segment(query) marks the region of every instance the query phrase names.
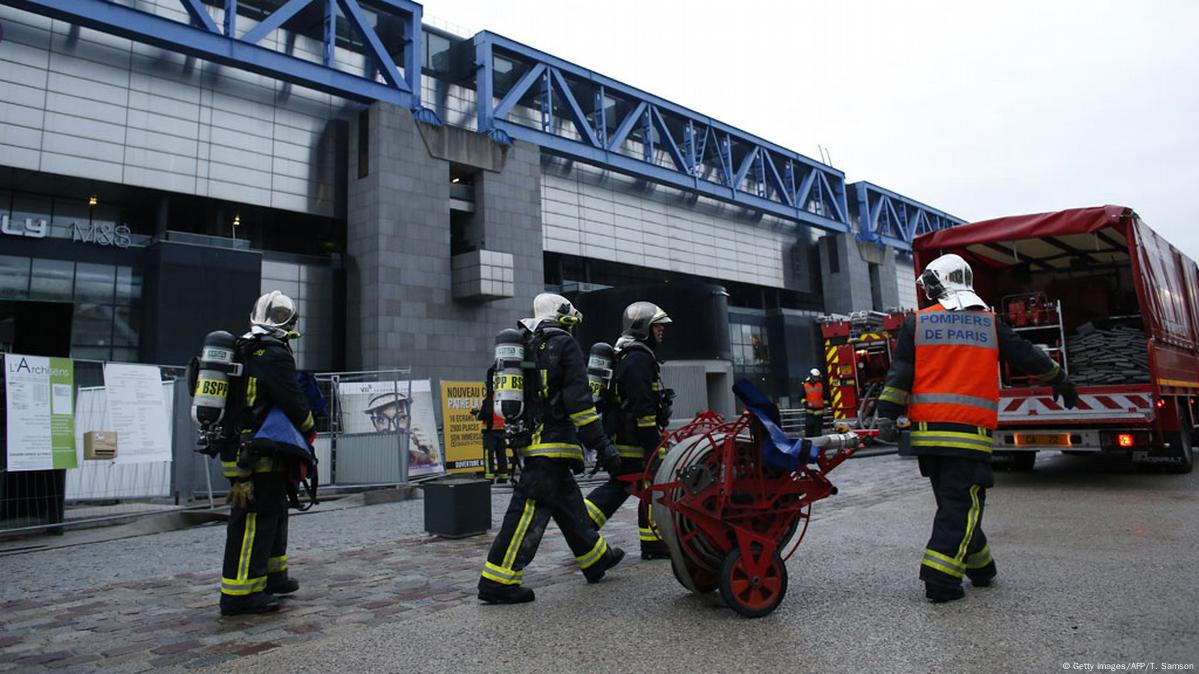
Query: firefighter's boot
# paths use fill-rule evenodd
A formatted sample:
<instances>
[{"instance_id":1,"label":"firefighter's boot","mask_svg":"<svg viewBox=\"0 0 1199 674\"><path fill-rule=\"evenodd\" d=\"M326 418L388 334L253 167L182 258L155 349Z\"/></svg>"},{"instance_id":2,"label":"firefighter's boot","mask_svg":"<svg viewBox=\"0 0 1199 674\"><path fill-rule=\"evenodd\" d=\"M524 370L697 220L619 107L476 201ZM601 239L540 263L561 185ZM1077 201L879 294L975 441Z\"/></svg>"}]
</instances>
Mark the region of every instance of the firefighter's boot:
<instances>
[{"instance_id":1,"label":"firefighter's boot","mask_svg":"<svg viewBox=\"0 0 1199 674\"><path fill-rule=\"evenodd\" d=\"M257 614L277 611L280 607L280 602L274 595L264 592L257 592L242 596L222 595L220 601L220 611L222 616L230 616L244 614Z\"/></svg>"},{"instance_id":2,"label":"firefighter's boot","mask_svg":"<svg viewBox=\"0 0 1199 674\"><path fill-rule=\"evenodd\" d=\"M944 585L932 583L926 583L926 598L933 603L946 603L964 598L965 594L964 589L959 585Z\"/></svg>"},{"instance_id":3,"label":"firefighter's boot","mask_svg":"<svg viewBox=\"0 0 1199 674\"><path fill-rule=\"evenodd\" d=\"M497 584L484 583L480 582L478 590L478 599L490 604L513 604L531 602L535 600L535 594L532 589L522 586L501 586Z\"/></svg>"},{"instance_id":4,"label":"firefighter's boot","mask_svg":"<svg viewBox=\"0 0 1199 674\"><path fill-rule=\"evenodd\" d=\"M604 576L606 571L617 565L625 556L623 549L614 547L609 549L605 556L589 568L583 570L584 575L588 583L595 583L600 581Z\"/></svg>"},{"instance_id":5,"label":"firefighter's boot","mask_svg":"<svg viewBox=\"0 0 1199 674\"><path fill-rule=\"evenodd\" d=\"M670 554L665 544L659 541L652 542L643 542L641 545L641 560L647 560L670 559Z\"/></svg>"},{"instance_id":6,"label":"firefighter's boot","mask_svg":"<svg viewBox=\"0 0 1199 674\"><path fill-rule=\"evenodd\" d=\"M268 576L268 582L266 592L277 595L284 595L294 593L299 589L300 585L295 579L288 577L286 573L282 573L277 579L273 573Z\"/></svg>"}]
</instances>

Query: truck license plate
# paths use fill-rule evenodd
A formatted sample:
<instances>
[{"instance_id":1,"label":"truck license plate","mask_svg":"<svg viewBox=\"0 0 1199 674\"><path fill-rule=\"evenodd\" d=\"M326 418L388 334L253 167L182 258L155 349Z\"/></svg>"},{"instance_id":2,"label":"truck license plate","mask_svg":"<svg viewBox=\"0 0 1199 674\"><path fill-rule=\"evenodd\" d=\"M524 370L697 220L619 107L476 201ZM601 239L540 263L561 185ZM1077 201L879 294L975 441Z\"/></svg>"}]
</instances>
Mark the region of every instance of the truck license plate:
<instances>
[{"instance_id":1,"label":"truck license plate","mask_svg":"<svg viewBox=\"0 0 1199 674\"><path fill-rule=\"evenodd\" d=\"M1063 446L1070 446L1070 438L1069 434L1016 434L1016 445Z\"/></svg>"}]
</instances>

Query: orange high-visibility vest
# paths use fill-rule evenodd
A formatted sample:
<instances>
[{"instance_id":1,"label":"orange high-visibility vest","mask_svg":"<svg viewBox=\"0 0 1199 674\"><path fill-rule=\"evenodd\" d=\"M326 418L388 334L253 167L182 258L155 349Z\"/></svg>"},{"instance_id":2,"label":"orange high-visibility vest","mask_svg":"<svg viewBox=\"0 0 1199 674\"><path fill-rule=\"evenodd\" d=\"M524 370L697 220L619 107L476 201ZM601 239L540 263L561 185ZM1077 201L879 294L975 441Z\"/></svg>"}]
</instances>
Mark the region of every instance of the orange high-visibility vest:
<instances>
[{"instance_id":1,"label":"orange high-visibility vest","mask_svg":"<svg viewBox=\"0 0 1199 674\"><path fill-rule=\"evenodd\" d=\"M947 311L939 303L917 312L914 337L915 353L915 374L908 403L908 415L912 422L944 422L996 429L999 394L998 339L994 313L984 310Z\"/></svg>"},{"instance_id":2,"label":"orange high-visibility vest","mask_svg":"<svg viewBox=\"0 0 1199 674\"><path fill-rule=\"evenodd\" d=\"M823 385L819 382L813 383L804 381L805 399L806 409L822 409L824 406Z\"/></svg>"}]
</instances>

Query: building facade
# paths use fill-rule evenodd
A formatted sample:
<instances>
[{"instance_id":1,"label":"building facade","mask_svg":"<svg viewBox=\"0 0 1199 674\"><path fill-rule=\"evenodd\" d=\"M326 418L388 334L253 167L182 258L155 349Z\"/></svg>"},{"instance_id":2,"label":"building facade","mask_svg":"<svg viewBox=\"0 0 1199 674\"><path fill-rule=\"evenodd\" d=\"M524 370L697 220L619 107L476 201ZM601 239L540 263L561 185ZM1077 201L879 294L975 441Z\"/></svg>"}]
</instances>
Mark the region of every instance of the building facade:
<instances>
[{"instance_id":1,"label":"building facade","mask_svg":"<svg viewBox=\"0 0 1199 674\"><path fill-rule=\"evenodd\" d=\"M913 270L904 239L921 230L962 221L866 182L845 184L842 173L725 126L700 143L686 114L661 101L615 82L600 90L594 112L579 110L579 68L488 34L458 36L421 24L419 4L365 3L352 12L334 2L142 0L133 7L91 0L61 10L59 2L0 1L0 348L24 353L172 364L187 362L210 329L244 330L251 303L262 292L277 288L298 299L305 337L296 343L299 365L308 371L365 370L410 366L419 378L478 379L487 365L495 332L527 314L534 294L549 289L579 298L587 292L630 285L717 284L727 295L728 374L754 378L783 402L796 401L804 372L822 362L813 322L822 314L914 306ZM240 64L197 57L216 37L268 57ZM396 78L413 83L410 105L369 94ZM715 189L705 163L722 165L730 190ZM685 181L663 169L686 155ZM284 58L269 75L249 63ZM542 93L518 93L538 76L545 78ZM105 24L109 9L137 20ZM337 83L352 75L360 83L343 92ZM388 14L392 5L408 9L398 20ZM586 143L603 141L604 153L591 152Z\"/></svg>"}]
</instances>

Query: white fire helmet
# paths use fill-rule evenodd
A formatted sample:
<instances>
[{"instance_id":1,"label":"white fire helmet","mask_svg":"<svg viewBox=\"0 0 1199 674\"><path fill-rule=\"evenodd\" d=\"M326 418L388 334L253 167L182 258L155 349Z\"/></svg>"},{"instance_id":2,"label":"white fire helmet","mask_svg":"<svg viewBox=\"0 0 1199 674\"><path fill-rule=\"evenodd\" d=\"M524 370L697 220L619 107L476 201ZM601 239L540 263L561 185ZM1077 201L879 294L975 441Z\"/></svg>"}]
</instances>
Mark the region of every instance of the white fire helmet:
<instances>
[{"instance_id":1,"label":"white fire helmet","mask_svg":"<svg viewBox=\"0 0 1199 674\"><path fill-rule=\"evenodd\" d=\"M811 378L815 380L820 378L820 371L816 368L812 368L809 373Z\"/></svg>"},{"instance_id":2,"label":"white fire helmet","mask_svg":"<svg viewBox=\"0 0 1199 674\"><path fill-rule=\"evenodd\" d=\"M971 267L963 258L956 254L945 254L930 262L916 282L922 287L927 298L940 303L945 309L953 311L974 308L986 308L986 303L973 291L973 275Z\"/></svg>"},{"instance_id":3,"label":"white fire helmet","mask_svg":"<svg viewBox=\"0 0 1199 674\"><path fill-rule=\"evenodd\" d=\"M568 300L560 295L549 293L541 293L535 297L533 304L534 322L538 324L548 321L552 322L563 328L569 328L582 322L583 316Z\"/></svg>"},{"instance_id":4,"label":"white fire helmet","mask_svg":"<svg viewBox=\"0 0 1199 674\"><path fill-rule=\"evenodd\" d=\"M291 298L279 291L275 290L261 296L256 302L250 316L250 322L252 327L266 333L281 337L289 336L294 331L298 318L295 304Z\"/></svg>"}]
</instances>

